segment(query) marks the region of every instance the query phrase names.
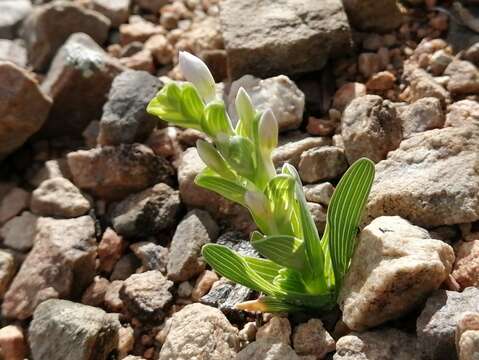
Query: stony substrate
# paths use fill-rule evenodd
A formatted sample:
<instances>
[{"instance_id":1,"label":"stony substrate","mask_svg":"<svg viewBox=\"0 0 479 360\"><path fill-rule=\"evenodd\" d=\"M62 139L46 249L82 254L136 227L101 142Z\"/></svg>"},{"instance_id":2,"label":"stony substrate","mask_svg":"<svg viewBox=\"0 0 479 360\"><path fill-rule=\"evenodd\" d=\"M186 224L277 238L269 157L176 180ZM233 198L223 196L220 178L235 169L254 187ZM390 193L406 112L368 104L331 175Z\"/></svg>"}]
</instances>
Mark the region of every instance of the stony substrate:
<instances>
[{"instance_id":1,"label":"stony substrate","mask_svg":"<svg viewBox=\"0 0 479 360\"><path fill-rule=\"evenodd\" d=\"M479 353L479 11L473 1L397 0L323 0L319 1L225 0L86 0L60 1L4 0L0 2L0 293L1 305L0 358L11 360L98 360L115 359L292 360L478 359ZM203 136L195 131L168 127L145 112L148 101L169 80L183 80L177 64L178 50L186 50L199 56L209 65L234 119L234 99L240 86L246 89L259 109L270 107L279 121L280 139L273 156L276 167L288 162L297 168L319 232L324 231L327 209L335 184L351 163L364 155L375 161L377 173L358 238L357 250L334 311L324 314L254 314L235 310L236 303L257 298L257 293L218 276L201 258L201 246L216 241L248 256L259 256L246 239L254 226L246 210L194 184L194 178L204 167L193 144Z\"/></svg>"}]
</instances>

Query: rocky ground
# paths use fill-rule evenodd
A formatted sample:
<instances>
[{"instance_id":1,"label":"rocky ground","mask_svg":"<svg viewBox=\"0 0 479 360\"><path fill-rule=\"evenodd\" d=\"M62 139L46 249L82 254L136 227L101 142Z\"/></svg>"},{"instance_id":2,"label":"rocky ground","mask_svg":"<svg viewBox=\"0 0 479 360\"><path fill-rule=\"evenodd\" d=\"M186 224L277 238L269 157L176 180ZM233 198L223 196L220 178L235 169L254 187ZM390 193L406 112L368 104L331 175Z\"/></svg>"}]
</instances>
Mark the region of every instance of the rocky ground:
<instances>
[{"instance_id":1,"label":"rocky ground","mask_svg":"<svg viewBox=\"0 0 479 360\"><path fill-rule=\"evenodd\" d=\"M318 0L94 0L54 1L0 0L0 289L1 307L0 356L7 360L202 359L274 360L317 359L352 360L479 359L479 2L472 1ZM273 161L279 166L287 161L298 168L319 231L324 231L326 209L336 182L354 160L366 155L376 163L377 173L359 237L359 243L336 310L327 314L253 314L235 310L234 304L259 296L252 291L221 278L207 267L200 255L202 244L219 242L251 256L258 256L246 240L253 225L245 210L193 184L195 176L204 167L193 145L201 134L160 124L145 112L146 104L167 81L182 79L176 63L179 50L186 50L203 58L214 72L220 94L232 105L237 89L243 85L259 108L271 107L279 121L281 136Z\"/></svg>"}]
</instances>

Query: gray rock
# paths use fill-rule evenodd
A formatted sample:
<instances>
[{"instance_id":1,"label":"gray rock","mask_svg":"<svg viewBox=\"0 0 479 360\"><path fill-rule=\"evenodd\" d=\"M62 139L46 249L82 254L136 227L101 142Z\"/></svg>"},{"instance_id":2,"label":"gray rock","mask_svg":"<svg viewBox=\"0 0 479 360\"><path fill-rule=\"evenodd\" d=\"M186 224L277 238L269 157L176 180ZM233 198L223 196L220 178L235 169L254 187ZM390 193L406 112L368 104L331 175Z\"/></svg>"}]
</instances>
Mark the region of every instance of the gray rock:
<instances>
[{"instance_id":1,"label":"gray rock","mask_svg":"<svg viewBox=\"0 0 479 360\"><path fill-rule=\"evenodd\" d=\"M303 190L307 201L317 203L323 205L328 206L331 198L334 192L334 188L332 184L328 182L324 182L324 183L308 185L303 186Z\"/></svg>"},{"instance_id":2,"label":"gray rock","mask_svg":"<svg viewBox=\"0 0 479 360\"><path fill-rule=\"evenodd\" d=\"M56 54L41 87L54 101L48 120L41 132L42 136L51 137L66 135L80 137L82 132L92 120L100 118L103 106L107 99L108 92L114 77L124 70L119 61L109 55L89 36L83 33L75 33L69 37Z\"/></svg>"},{"instance_id":3,"label":"gray rock","mask_svg":"<svg viewBox=\"0 0 479 360\"><path fill-rule=\"evenodd\" d=\"M310 149L327 145L331 145L331 139L326 137L311 137L306 134L300 133L294 133L279 139L279 146L273 150L272 157L275 166L280 167L285 163L289 163L296 167L298 166L302 153Z\"/></svg>"},{"instance_id":4,"label":"gray rock","mask_svg":"<svg viewBox=\"0 0 479 360\"><path fill-rule=\"evenodd\" d=\"M459 359L464 360L473 360L478 357L479 351L479 313L467 312L469 313L464 314L458 324L456 332L456 347L458 354Z\"/></svg>"},{"instance_id":5,"label":"gray rock","mask_svg":"<svg viewBox=\"0 0 479 360\"><path fill-rule=\"evenodd\" d=\"M118 332L121 325L115 315L107 313L101 309L68 301L51 299L40 304L36 310L29 328L29 341L33 360L62 360L66 359L73 360L106 360L116 348L118 340Z\"/></svg>"},{"instance_id":6,"label":"gray rock","mask_svg":"<svg viewBox=\"0 0 479 360\"><path fill-rule=\"evenodd\" d=\"M327 212L326 208L323 205L311 202L308 202L307 205L310 212L312 216L316 226L319 232L322 233L324 232L326 224Z\"/></svg>"},{"instance_id":7,"label":"gray rock","mask_svg":"<svg viewBox=\"0 0 479 360\"><path fill-rule=\"evenodd\" d=\"M389 152L397 148L402 138L402 133L401 122L397 115L396 109L390 101L384 100L379 96L375 95L367 95L353 100L344 111L341 122L341 133L344 143L346 156L350 164L362 157L366 157L375 162L383 160Z\"/></svg>"},{"instance_id":8,"label":"gray rock","mask_svg":"<svg viewBox=\"0 0 479 360\"><path fill-rule=\"evenodd\" d=\"M293 344L296 352L301 355L314 355L317 359L321 359L325 357L327 353L333 352L336 348L334 340L328 332L323 326L321 320L312 318L308 322L300 324L296 327L293 336Z\"/></svg>"},{"instance_id":9,"label":"gray rock","mask_svg":"<svg viewBox=\"0 0 479 360\"><path fill-rule=\"evenodd\" d=\"M10 61L20 67L25 68L27 64L27 55L25 47L21 43L17 41L13 41L5 39L0 39L0 60L5 61Z\"/></svg>"},{"instance_id":10,"label":"gray rock","mask_svg":"<svg viewBox=\"0 0 479 360\"><path fill-rule=\"evenodd\" d=\"M433 240L427 231L411 224L398 216L390 217L383 216L376 219L363 229L360 234L358 244L348 272L346 276L340 293L338 302L343 312L343 321L350 329L358 331L379 325L389 320L398 318L422 303L432 291L436 290L447 278L451 271L454 260L454 251L450 246L439 240Z\"/></svg>"},{"instance_id":11,"label":"gray rock","mask_svg":"<svg viewBox=\"0 0 479 360\"><path fill-rule=\"evenodd\" d=\"M400 148L390 153L387 159L376 165L376 175L370 195L366 211L370 219L383 215L399 215L421 226L430 227L476 221L479 219L479 179L477 171L479 144L479 128L472 126L431 130L412 137L402 142Z\"/></svg>"},{"instance_id":12,"label":"gray rock","mask_svg":"<svg viewBox=\"0 0 479 360\"><path fill-rule=\"evenodd\" d=\"M63 177L71 180L71 174L67 162L65 158L59 158L46 161L38 171L29 180L30 184L37 188L43 181L57 177Z\"/></svg>"},{"instance_id":13,"label":"gray rock","mask_svg":"<svg viewBox=\"0 0 479 360\"><path fill-rule=\"evenodd\" d=\"M472 63L468 61L462 60L455 60L449 64L443 73L450 76L450 78L447 85L447 89L452 93L457 95L466 94L479 94L479 69Z\"/></svg>"},{"instance_id":14,"label":"gray rock","mask_svg":"<svg viewBox=\"0 0 479 360\"><path fill-rule=\"evenodd\" d=\"M117 27L123 23L127 23L130 11L131 0L93 0L90 5L92 9L100 13L109 19L112 27Z\"/></svg>"},{"instance_id":15,"label":"gray rock","mask_svg":"<svg viewBox=\"0 0 479 360\"><path fill-rule=\"evenodd\" d=\"M336 344L336 352L332 359L337 360L383 360L387 359L404 360L422 360L421 351L416 348L416 338L399 330L388 328L384 329L360 333L353 333L349 335L341 337Z\"/></svg>"},{"instance_id":16,"label":"gray rock","mask_svg":"<svg viewBox=\"0 0 479 360\"><path fill-rule=\"evenodd\" d=\"M267 109L271 109L276 117L280 131L298 128L302 124L305 101L305 96L301 90L287 76L281 75L262 80L251 75L245 75L232 83L228 96L228 109L233 121L238 121L235 104L235 98L240 87L243 87L251 98L253 105L257 111L263 111Z\"/></svg>"},{"instance_id":17,"label":"gray rock","mask_svg":"<svg viewBox=\"0 0 479 360\"><path fill-rule=\"evenodd\" d=\"M168 261L168 256L169 252L167 248L152 242L141 242L130 245L130 247L135 255L141 260L142 266L145 271L150 270L157 270L163 273L166 273L166 268Z\"/></svg>"},{"instance_id":18,"label":"gray rock","mask_svg":"<svg viewBox=\"0 0 479 360\"><path fill-rule=\"evenodd\" d=\"M458 323L466 312L479 312L479 288L470 287L465 289L462 293L452 291L438 290L427 300L425 307L421 314L417 320L417 333L419 346L425 353L428 359L435 360L452 360L457 359L457 355L455 345L455 334Z\"/></svg>"},{"instance_id":19,"label":"gray rock","mask_svg":"<svg viewBox=\"0 0 479 360\"><path fill-rule=\"evenodd\" d=\"M173 300L173 296L170 291L173 286L173 282L166 279L158 270L153 270L138 274L134 274L125 280L120 290L120 297L130 314L144 321L159 322L165 317L167 308Z\"/></svg>"},{"instance_id":20,"label":"gray rock","mask_svg":"<svg viewBox=\"0 0 479 360\"><path fill-rule=\"evenodd\" d=\"M233 359L239 347L239 343L238 330L230 324L224 315L217 309L201 304L193 304L185 306L182 310L175 313L172 318L170 323L165 342L161 349L159 360L190 359L221 360Z\"/></svg>"},{"instance_id":21,"label":"gray rock","mask_svg":"<svg viewBox=\"0 0 479 360\"><path fill-rule=\"evenodd\" d=\"M16 268L15 260L12 254L6 251L0 250L0 299L4 299L3 298L15 274Z\"/></svg>"},{"instance_id":22,"label":"gray rock","mask_svg":"<svg viewBox=\"0 0 479 360\"><path fill-rule=\"evenodd\" d=\"M302 153L298 167L299 173L301 180L307 183L312 183L324 180L335 179L344 173L348 167L348 163L345 156L344 150L341 148L333 146L324 146L321 147L310 149Z\"/></svg>"},{"instance_id":23,"label":"gray rock","mask_svg":"<svg viewBox=\"0 0 479 360\"><path fill-rule=\"evenodd\" d=\"M344 0L343 2L345 9L352 24L357 28L361 30L374 32L388 32L398 27L403 20L403 17L399 5L396 0L387 0L379 2L372 0Z\"/></svg>"},{"instance_id":24,"label":"gray rock","mask_svg":"<svg viewBox=\"0 0 479 360\"><path fill-rule=\"evenodd\" d=\"M0 3L0 39L12 39L17 37L17 32L20 25L26 16L30 13L32 9L32 5L30 0L2 0Z\"/></svg>"},{"instance_id":25,"label":"gray rock","mask_svg":"<svg viewBox=\"0 0 479 360\"><path fill-rule=\"evenodd\" d=\"M35 235L37 231L37 223L38 217L30 212L26 211L19 216L17 216L8 221L0 230L0 234L3 239L3 244L12 249L20 251L27 251L32 248Z\"/></svg>"},{"instance_id":26,"label":"gray rock","mask_svg":"<svg viewBox=\"0 0 479 360\"><path fill-rule=\"evenodd\" d=\"M112 84L107 101L103 108L103 112L100 123L100 130L98 138L98 143L102 145L118 145L124 143L131 143L144 140L151 134L157 123L157 119L146 112L146 108L149 102L161 88L163 84L159 79L144 71L128 70L122 73L115 78Z\"/></svg>"},{"instance_id":27,"label":"gray rock","mask_svg":"<svg viewBox=\"0 0 479 360\"><path fill-rule=\"evenodd\" d=\"M282 342L278 342L270 339L268 340L259 340L251 343L243 349L238 353L235 359L238 360L301 360L301 357L297 355L294 351L288 344Z\"/></svg>"},{"instance_id":28,"label":"gray rock","mask_svg":"<svg viewBox=\"0 0 479 360\"><path fill-rule=\"evenodd\" d=\"M106 41L110 24L109 20L98 12L88 10L76 4L66 1L56 1L51 3L35 7L23 24L22 35L25 41L28 52L29 63L33 66L34 70L45 70L59 48L71 34L80 32L88 35L101 45Z\"/></svg>"},{"instance_id":29,"label":"gray rock","mask_svg":"<svg viewBox=\"0 0 479 360\"><path fill-rule=\"evenodd\" d=\"M179 192L166 184L160 183L151 188L129 196L120 202L112 205L110 212L110 217L114 230L119 234L126 237L145 236L156 235L161 231L171 228L177 223L181 203L179 197Z\"/></svg>"},{"instance_id":30,"label":"gray rock","mask_svg":"<svg viewBox=\"0 0 479 360\"><path fill-rule=\"evenodd\" d=\"M32 193L30 206L33 213L42 216L46 216L72 218L84 215L91 209L91 205L88 199L82 194L80 190L67 179L62 177L58 177L46 180L36 189Z\"/></svg>"},{"instance_id":31,"label":"gray rock","mask_svg":"<svg viewBox=\"0 0 479 360\"><path fill-rule=\"evenodd\" d=\"M291 326L289 322L288 318L276 316L274 316L263 325L257 329L256 340L271 340L277 342L282 342L288 344L292 343L290 340L291 336Z\"/></svg>"},{"instance_id":32,"label":"gray rock","mask_svg":"<svg viewBox=\"0 0 479 360\"><path fill-rule=\"evenodd\" d=\"M48 218L40 218L37 223L37 232L34 242L34 246L26 258L5 296L2 306L2 315L7 318L26 319L32 315L37 305L48 299L55 298L67 298L71 296L79 296L94 277L95 271L96 245L94 220L89 215L73 219L59 220Z\"/></svg>"},{"instance_id":33,"label":"gray rock","mask_svg":"<svg viewBox=\"0 0 479 360\"><path fill-rule=\"evenodd\" d=\"M111 281L120 280L125 280L136 271L137 268L141 266L141 262L138 259L134 254L130 253L125 255L118 260L115 265L111 274L110 279Z\"/></svg>"},{"instance_id":34,"label":"gray rock","mask_svg":"<svg viewBox=\"0 0 479 360\"><path fill-rule=\"evenodd\" d=\"M32 73L8 61L4 61L0 60L0 97L2 100L0 103L0 113L3 114L0 120L0 160L24 144L30 136L37 132L42 126L46 120L52 104L52 100L47 95L43 93Z\"/></svg>"},{"instance_id":35,"label":"gray rock","mask_svg":"<svg viewBox=\"0 0 479 360\"><path fill-rule=\"evenodd\" d=\"M447 116L446 115L445 127L455 127L471 125L475 125L479 126L479 104L477 101L467 100L461 100L454 103L449 106Z\"/></svg>"},{"instance_id":36,"label":"gray rock","mask_svg":"<svg viewBox=\"0 0 479 360\"><path fill-rule=\"evenodd\" d=\"M155 155L151 149L141 144L133 144L114 147L108 146L86 150L79 150L67 154L67 161L72 174L72 180L75 185L99 197L109 199L122 199L127 195L144 189L160 182L171 183L174 171L169 162L162 157Z\"/></svg>"},{"instance_id":37,"label":"gray rock","mask_svg":"<svg viewBox=\"0 0 479 360\"><path fill-rule=\"evenodd\" d=\"M410 105L406 106L404 110L400 111L400 118L402 122L403 136L404 138L408 138L417 133L437 128L443 127L445 121L445 117L441 105L440 100L436 98L427 97L418 100Z\"/></svg>"},{"instance_id":38,"label":"gray rock","mask_svg":"<svg viewBox=\"0 0 479 360\"><path fill-rule=\"evenodd\" d=\"M222 2L220 14L228 60L229 76L234 79L246 74L250 74L261 77L273 76L282 73L291 74L308 72L321 69L326 63L329 58L343 54L349 50L351 42L351 31L341 1L337 0L326 0L319 2L287 0L279 3L273 0L257 0L253 2L246 0L228 0Z\"/></svg>"},{"instance_id":39,"label":"gray rock","mask_svg":"<svg viewBox=\"0 0 479 360\"><path fill-rule=\"evenodd\" d=\"M167 268L168 278L176 282L188 280L202 272L205 267L204 261L201 257L201 247L207 243L213 242L218 237L218 226L207 212L200 210L191 210L178 225L170 245L170 253Z\"/></svg>"},{"instance_id":40,"label":"gray rock","mask_svg":"<svg viewBox=\"0 0 479 360\"><path fill-rule=\"evenodd\" d=\"M0 202L0 224L2 224L19 214L22 210L27 209L30 201L30 193L21 188L17 187L13 187L7 192L4 195Z\"/></svg>"},{"instance_id":41,"label":"gray rock","mask_svg":"<svg viewBox=\"0 0 479 360\"><path fill-rule=\"evenodd\" d=\"M409 101L414 102L422 98L429 97L433 97L438 98L443 106L449 102L450 102L450 96L447 90L435 80L433 76L428 73L424 70L419 68L414 68L410 69L406 67L404 73L406 78L410 85L409 90Z\"/></svg>"}]
</instances>

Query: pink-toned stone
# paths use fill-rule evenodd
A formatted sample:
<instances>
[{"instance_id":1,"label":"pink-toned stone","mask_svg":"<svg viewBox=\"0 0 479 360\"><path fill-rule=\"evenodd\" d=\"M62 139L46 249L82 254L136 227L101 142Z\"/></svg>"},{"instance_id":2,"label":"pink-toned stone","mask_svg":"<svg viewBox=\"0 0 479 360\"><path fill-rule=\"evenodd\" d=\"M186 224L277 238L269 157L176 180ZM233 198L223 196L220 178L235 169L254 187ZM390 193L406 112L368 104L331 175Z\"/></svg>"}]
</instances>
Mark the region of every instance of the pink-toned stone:
<instances>
[{"instance_id":1,"label":"pink-toned stone","mask_svg":"<svg viewBox=\"0 0 479 360\"><path fill-rule=\"evenodd\" d=\"M27 355L27 348L24 336L22 331L20 327L12 325L8 325L0 329L0 355L3 359L10 360L24 360Z\"/></svg>"},{"instance_id":2,"label":"pink-toned stone","mask_svg":"<svg viewBox=\"0 0 479 360\"><path fill-rule=\"evenodd\" d=\"M116 234L114 230L108 227L103 234L102 238L98 246L98 256L100 263L100 270L107 272L111 272L115 265L122 255L126 246L126 244L122 237Z\"/></svg>"},{"instance_id":3,"label":"pink-toned stone","mask_svg":"<svg viewBox=\"0 0 479 360\"><path fill-rule=\"evenodd\" d=\"M470 286L479 286L479 240L465 242L461 241L455 246L456 260L453 269L452 276L459 284L463 289Z\"/></svg>"},{"instance_id":4,"label":"pink-toned stone","mask_svg":"<svg viewBox=\"0 0 479 360\"><path fill-rule=\"evenodd\" d=\"M333 101L333 107L336 109L341 111L344 110L351 101L358 97L366 95L366 86L361 83L356 82L354 83L347 83L340 87L336 92Z\"/></svg>"}]
</instances>

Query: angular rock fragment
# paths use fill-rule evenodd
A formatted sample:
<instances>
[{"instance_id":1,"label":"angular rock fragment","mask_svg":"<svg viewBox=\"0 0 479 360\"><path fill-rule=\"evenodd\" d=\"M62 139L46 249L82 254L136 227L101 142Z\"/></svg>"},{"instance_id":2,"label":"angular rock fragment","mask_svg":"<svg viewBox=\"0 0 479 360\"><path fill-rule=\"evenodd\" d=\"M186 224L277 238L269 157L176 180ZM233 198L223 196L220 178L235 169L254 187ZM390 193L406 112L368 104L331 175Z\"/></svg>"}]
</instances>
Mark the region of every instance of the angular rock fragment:
<instances>
[{"instance_id":1,"label":"angular rock fragment","mask_svg":"<svg viewBox=\"0 0 479 360\"><path fill-rule=\"evenodd\" d=\"M256 340L270 340L276 342L280 342L288 344L292 343L291 342L291 326L288 319L283 317L273 316L267 323L262 326L258 328L256 335Z\"/></svg>"},{"instance_id":2,"label":"angular rock fragment","mask_svg":"<svg viewBox=\"0 0 479 360\"><path fill-rule=\"evenodd\" d=\"M223 314L217 309L201 304L192 304L186 306L181 310L173 315L168 331L165 342L162 347L159 357L162 360L183 358L186 359L203 358L213 360L222 360L234 358L239 347L239 343L238 330L232 326Z\"/></svg>"},{"instance_id":3,"label":"angular rock fragment","mask_svg":"<svg viewBox=\"0 0 479 360\"><path fill-rule=\"evenodd\" d=\"M421 226L430 227L468 222L473 222L479 220L479 175L477 171L479 146L479 127L471 126L437 129L418 134L402 142L399 148L395 151L390 153L387 159L376 165L376 175L369 198L366 212L370 219L383 215L399 215Z\"/></svg>"},{"instance_id":4,"label":"angular rock fragment","mask_svg":"<svg viewBox=\"0 0 479 360\"><path fill-rule=\"evenodd\" d=\"M309 137L305 134L299 133L291 136L287 136L283 138L280 138L279 146L273 150L272 157L274 163L276 167L279 167L286 163L292 164L293 166L297 167L301 158L302 153L310 149L330 145L332 144L330 138L324 137Z\"/></svg>"},{"instance_id":5,"label":"angular rock fragment","mask_svg":"<svg viewBox=\"0 0 479 360\"><path fill-rule=\"evenodd\" d=\"M123 23L127 22L129 16L130 10L131 0L93 0L89 5L92 9L100 13L110 20L112 27L117 27Z\"/></svg>"},{"instance_id":6,"label":"angular rock fragment","mask_svg":"<svg viewBox=\"0 0 479 360\"><path fill-rule=\"evenodd\" d=\"M5 359L12 360L24 360L27 356L27 347L24 335L21 328L18 326L13 325L9 325L0 329L0 345L1 353Z\"/></svg>"},{"instance_id":7,"label":"angular rock fragment","mask_svg":"<svg viewBox=\"0 0 479 360\"><path fill-rule=\"evenodd\" d=\"M16 65L20 67L25 68L27 64L27 57L26 50L20 42L3 39L0 39L0 61L11 61Z\"/></svg>"},{"instance_id":8,"label":"angular rock fragment","mask_svg":"<svg viewBox=\"0 0 479 360\"><path fill-rule=\"evenodd\" d=\"M0 230L0 234L3 239L3 244L12 249L20 251L27 251L31 249L37 230L37 223L38 217L30 212L26 211L19 216L17 216L8 221Z\"/></svg>"},{"instance_id":9,"label":"angular rock fragment","mask_svg":"<svg viewBox=\"0 0 479 360\"><path fill-rule=\"evenodd\" d=\"M387 32L397 28L401 23L403 19L399 5L396 0L386 0L379 2L372 0L344 0L343 2L345 9L352 24L359 29L366 31Z\"/></svg>"},{"instance_id":10,"label":"angular rock fragment","mask_svg":"<svg viewBox=\"0 0 479 360\"><path fill-rule=\"evenodd\" d=\"M334 339L331 336L324 328L321 320L312 318L308 322L298 325L296 328L293 335L293 345L296 352L300 355L312 355L319 359L324 358L329 353L335 351L336 348Z\"/></svg>"},{"instance_id":11,"label":"angular rock fragment","mask_svg":"<svg viewBox=\"0 0 479 360\"><path fill-rule=\"evenodd\" d=\"M479 354L479 313L470 312L463 315L458 324L456 331L456 347L459 360L474 360Z\"/></svg>"},{"instance_id":12,"label":"angular rock fragment","mask_svg":"<svg viewBox=\"0 0 479 360\"><path fill-rule=\"evenodd\" d=\"M171 183L171 178L173 174L173 168L164 158L155 155L151 149L141 144L133 144L114 147L109 146L87 150L80 150L67 154L67 161L72 174L73 183L83 190L90 192L95 195L107 199L120 199L131 193L139 191L160 182Z\"/></svg>"},{"instance_id":13,"label":"angular rock fragment","mask_svg":"<svg viewBox=\"0 0 479 360\"><path fill-rule=\"evenodd\" d=\"M238 360L301 360L303 357L298 356L292 348L287 344L282 342L278 342L270 339L268 340L260 340L252 342L238 353L235 359Z\"/></svg>"},{"instance_id":14,"label":"angular rock fragment","mask_svg":"<svg viewBox=\"0 0 479 360\"><path fill-rule=\"evenodd\" d=\"M400 317L422 303L431 292L438 288L447 278L451 270L454 260L454 254L452 248L441 241L431 239L427 231L411 224L398 216L390 217L383 216L376 219L360 233L358 244L339 296L339 303L343 313L343 321L350 329L359 331L382 324L386 321Z\"/></svg>"},{"instance_id":15,"label":"angular rock fragment","mask_svg":"<svg viewBox=\"0 0 479 360\"><path fill-rule=\"evenodd\" d=\"M14 259L13 255L6 251L0 250L0 299L4 299L3 298L5 294L8 289L13 277L14 277L16 269L15 259Z\"/></svg>"},{"instance_id":16,"label":"angular rock fragment","mask_svg":"<svg viewBox=\"0 0 479 360\"><path fill-rule=\"evenodd\" d=\"M444 74L450 76L447 86L447 88L451 93L456 94L479 94L479 69L475 65L468 61L455 60L449 64L445 70Z\"/></svg>"},{"instance_id":17,"label":"angular rock fragment","mask_svg":"<svg viewBox=\"0 0 479 360\"><path fill-rule=\"evenodd\" d=\"M462 288L473 286L479 287L479 240L466 241L468 242L461 241L455 244L456 258L452 274L453 277Z\"/></svg>"},{"instance_id":18,"label":"angular rock fragment","mask_svg":"<svg viewBox=\"0 0 479 360\"><path fill-rule=\"evenodd\" d=\"M344 150L341 148L333 146L324 146L322 147L310 149L302 153L298 168L299 174L302 180L307 183L312 183L324 180L335 179L344 173L348 167L348 163L345 156Z\"/></svg>"},{"instance_id":19,"label":"angular rock fragment","mask_svg":"<svg viewBox=\"0 0 479 360\"><path fill-rule=\"evenodd\" d=\"M131 245L130 247L135 255L140 259L142 264L142 268L146 271L151 270L157 270L164 274L166 272L166 268L168 261L169 249L157 244L150 242L140 242Z\"/></svg>"},{"instance_id":20,"label":"angular rock fragment","mask_svg":"<svg viewBox=\"0 0 479 360\"><path fill-rule=\"evenodd\" d=\"M64 300L51 299L39 305L35 312L29 328L29 341L33 360L66 360L106 360L116 348L118 340L118 333L120 326L117 316L107 313L101 309Z\"/></svg>"},{"instance_id":21,"label":"angular rock fragment","mask_svg":"<svg viewBox=\"0 0 479 360\"><path fill-rule=\"evenodd\" d=\"M30 199L30 194L23 189L18 187L14 187L6 193L4 197L0 200L0 224L2 224L19 214L20 212L28 207Z\"/></svg>"},{"instance_id":22,"label":"angular rock fragment","mask_svg":"<svg viewBox=\"0 0 479 360\"><path fill-rule=\"evenodd\" d=\"M107 99L108 92L114 77L124 70L118 60L108 55L91 37L84 33L76 33L71 35L57 52L49 70L40 88L53 99L53 105L46 123L39 134L47 137L66 136L80 137L82 132L92 120L100 118L103 105Z\"/></svg>"},{"instance_id":23,"label":"angular rock fragment","mask_svg":"<svg viewBox=\"0 0 479 360\"><path fill-rule=\"evenodd\" d=\"M155 127L157 123L157 119L146 112L146 108L149 102L161 88L163 84L160 80L144 71L128 70L120 74L114 79L108 96L108 100L103 108L103 112L100 123L100 130L98 139L98 143L102 145L118 145L124 143L131 143L144 140L148 137Z\"/></svg>"},{"instance_id":24,"label":"angular rock fragment","mask_svg":"<svg viewBox=\"0 0 479 360\"><path fill-rule=\"evenodd\" d=\"M103 234L100 242L98 245L98 257L100 262L99 266L102 271L111 272L115 265L122 255L126 244L125 243L122 237L115 233L115 231L108 227Z\"/></svg>"},{"instance_id":25,"label":"angular rock fragment","mask_svg":"<svg viewBox=\"0 0 479 360\"><path fill-rule=\"evenodd\" d=\"M454 103L449 106L444 127L455 127L471 125L471 124L479 126L479 104L477 101L467 100L461 100Z\"/></svg>"},{"instance_id":26,"label":"angular rock fragment","mask_svg":"<svg viewBox=\"0 0 479 360\"><path fill-rule=\"evenodd\" d=\"M173 189L166 184L160 183L151 188L129 196L120 202L112 205L110 212L110 218L114 229L119 235L127 237L156 235L161 231L169 229L175 225L180 211L180 205L179 192Z\"/></svg>"},{"instance_id":27,"label":"angular rock fragment","mask_svg":"<svg viewBox=\"0 0 479 360\"><path fill-rule=\"evenodd\" d=\"M110 24L109 20L98 12L88 10L76 4L66 1L56 1L51 3L42 5L35 7L23 24L22 35L25 41L28 52L29 63L33 66L34 70L40 71L45 70L57 51L71 34L78 33L84 33L90 37L98 44L102 44L106 41Z\"/></svg>"},{"instance_id":28,"label":"angular rock fragment","mask_svg":"<svg viewBox=\"0 0 479 360\"><path fill-rule=\"evenodd\" d=\"M0 97L2 100L0 103L0 112L2 116L0 120L0 160L24 144L28 138L39 130L46 120L52 104L52 100L42 91L32 73L8 61L4 61L0 60Z\"/></svg>"},{"instance_id":29,"label":"angular rock fragment","mask_svg":"<svg viewBox=\"0 0 479 360\"><path fill-rule=\"evenodd\" d=\"M2 0L0 3L0 39L12 39L16 37L19 28L22 22L25 18L30 13L32 9L32 5L30 0Z\"/></svg>"},{"instance_id":30,"label":"angular rock fragment","mask_svg":"<svg viewBox=\"0 0 479 360\"><path fill-rule=\"evenodd\" d=\"M246 74L264 77L280 74L291 74L308 72L321 69L326 63L329 58L343 54L350 48L351 38L351 31L341 1L337 0L327 0L319 2L286 0L280 4L273 0L257 0L253 1L241 0L228 0L222 2L220 15L228 61L229 76L234 79Z\"/></svg>"},{"instance_id":31,"label":"angular rock fragment","mask_svg":"<svg viewBox=\"0 0 479 360\"><path fill-rule=\"evenodd\" d=\"M440 101L436 98L427 97L418 100L406 107L403 111L401 111L399 116L402 122L403 136L404 138L408 138L417 133L437 128L443 127L445 121L445 117L442 110Z\"/></svg>"},{"instance_id":32,"label":"angular rock fragment","mask_svg":"<svg viewBox=\"0 0 479 360\"><path fill-rule=\"evenodd\" d=\"M196 275L200 274L205 269L205 263L201 256L201 250L202 246L215 240L218 235L218 226L207 212L200 210L192 210L184 218L177 227L170 246L170 253L167 268L168 278L176 282L188 280Z\"/></svg>"},{"instance_id":33,"label":"angular rock fragment","mask_svg":"<svg viewBox=\"0 0 479 360\"><path fill-rule=\"evenodd\" d=\"M32 315L37 305L48 299L55 298L67 298L74 295L80 295L84 289L93 279L95 272L96 244L94 220L87 215L79 218L62 220L47 218L40 218L37 223L37 232L34 243L34 247L26 258L5 296L2 306L2 315L7 318L26 319Z\"/></svg>"}]
</instances>

